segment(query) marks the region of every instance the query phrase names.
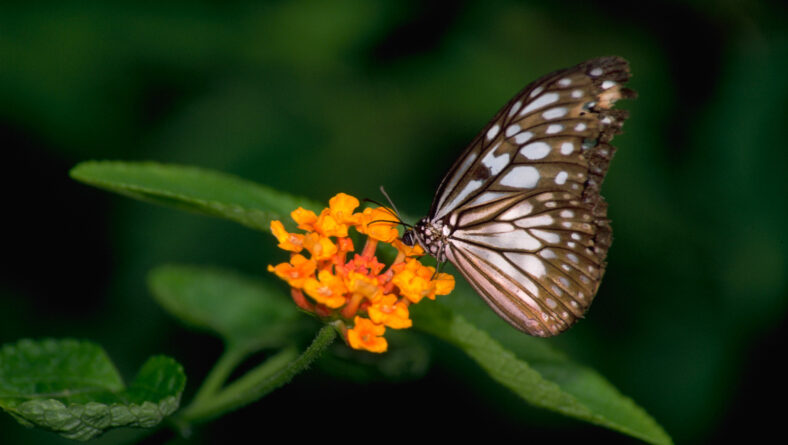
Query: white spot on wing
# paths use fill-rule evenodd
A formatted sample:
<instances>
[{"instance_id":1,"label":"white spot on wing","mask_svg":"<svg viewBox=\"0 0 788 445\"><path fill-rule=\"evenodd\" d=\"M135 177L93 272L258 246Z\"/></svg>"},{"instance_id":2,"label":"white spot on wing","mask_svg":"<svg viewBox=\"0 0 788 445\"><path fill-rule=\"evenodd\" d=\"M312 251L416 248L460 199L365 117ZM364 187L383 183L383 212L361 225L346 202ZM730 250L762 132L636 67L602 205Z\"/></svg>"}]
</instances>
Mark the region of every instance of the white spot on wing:
<instances>
[{"instance_id":1,"label":"white spot on wing","mask_svg":"<svg viewBox=\"0 0 788 445\"><path fill-rule=\"evenodd\" d=\"M506 252L504 255L516 264L522 269L531 275L538 278L546 275L546 268L543 262L537 256L529 254L523 254L510 252Z\"/></svg>"},{"instance_id":2,"label":"white spot on wing","mask_svg":"<svg viewBox=\"0 0 788 445\"><path fill-rule=\"evenodd\" d=\"M453 190L460 180L467 172L470 167L477 158L478 154L474 151L469 154L465 159L457 170L453 175L449 183L445 189L439 201L438 208L442 208L445 201L448 197L452 190Z\"/></svg>"},{"instance_id":3,"label":"white spot on wing","mask_svg":"<svg viewBox=\"0 0 788 445\"><path fill-rule=\"evenodd\" d=\"M513 116L520 108L522 104L522 102L521 101L517 101L511 108L508 114L509 117Z\"/></svg>"},{"instance_id":4,"label":"white spot on wing","mask_svg":"<svg viewBox=\"0 0 788 445\"><path fill-rule=\"evenodd\" d=\"M616 85L616 82L611 80L604 80L601 86L603 90L604 89L608 89Z\"/></svg>"},{"instance_id":5,"label":"white spot on wing","mask_svg":"<svg viewBox=\"0 0 788 445\"><path fill-rule=\"evenodd\" d=\"M552 93L547 93L541 96L530 103L520 112L520 115L525 115L535 110L539 109L559 100L559 94L554 92L550 92Z\"/></svg>"},{"instance_id":6,"label":"white spot on wing","mask_svg":"<svg viewBox=\"0 0 788 445\"><path fill-rule=\"evenodd\" d=\"M534 135L530 132L526 131L516 135L515 138L515 142L518 144L523 144L529 140Z\"/></svg>"},{"instance_id":7,"label":"white spot on wing","mask_svg":"<svg viewBox=\"0 0 788 445\"><path fill-rule=\"evenodd\" d=\"M574 150L574 145L570 142L564 142L561 146L560 150L562 154L567 155L571 154Z\"/></svg>"},{"instance_id":8,"label":"white spot on wing","mask_svg":"<svg viewBox=\"0 0 788 445\"><path fill-rule=\"evenodd\" d=\"M479 233L481 231L473 231L477 233L470 233L467 231L457 230L452 237L472 241L483 244L489 247L499 249L510 249L514 248L534 251L542 247L541 242L529 234L524 230L510 230L505 232ZM482 229L493 224L480 226Z\"/></svg>"},{"instance_id":9,"label":"white spot on wing","mask_svg":"<svg viewBox=\"0 0 788 445\"><path fill-rule=\"evenodd\" d=\"M566 181L568 177L568 173L565 171L561 171L556 175L555 179L555 183L561 185L563 185Z\"/></svg>"},{"instance_id":10,"label":"white spot on wing","mask_svg":"<svg viewBox=\"0 0 788 445\"><path fill-rule=\"evenodd\" d=\"M440 211L436 214L435 219L440 219L453 209L460 203L464 200L472 193L482 186L481 185L485 182L482 180L470 180L466 185L464 189L448 204L440 209Z\"/></svg>"},{"instance_id":11,"label":"white spot on wing","mask_svg":"<svg viewBox=\"0 0 788 445\"><path fill-rule=\"evenodd\" d=\"M534 188L538 182L540 176L538 170L531 166L516 166L511 168L500 181L501 185L518 188Z\"/></svg>"},{"instance_id":12,"label":"white spot on wing","mask_svg":"<svg viewBox=\"0 0 788 445\"><path fill-rule=\"evenodd\" d=\"M589 73L590 75L595 77L599 76L603 74L603 70L600 68L599 67L592 69Z\"/></svg>"},{"instance_id":13,"label":"white spot on wing","mask_svg":"<svg viewBox=\"0 0 788 445\"><path fill-rule=\"evenodd\" d=\"M531 217L523 218L515 221L515 225L522 228L539 227L549 226L549 225L553 224L554 220L551 216L547 215L540 215Z\"/></svg>"},{"instance_id":14,"label":"white spot on wing","mask_svg":"<svg viewBox=\"0 0 788 445\"><path fill-rule=\"evenodd\" d=\"M501 172L509 163L510 159L509 153L504 153L496 157L494 153L496 150L491 150L481 161L482 164L489 168L491 175L494 176Z\"/></svg>"},{"instance_id":15,"label":"white spot on wing","mask_svg":"<svg viewBox=\"0 0 788 445\"><path fill-rule=\"evenodd\" d=\"M558 234L538 229L531 229L531 233L540 238L548 242L548 243L557 244L560 242L560 237Z\"/></svg>"},{"instance_id":16,"label":"white spot on wing","mask_svg":"<svg viewBox=\"0 0 788 445\"><path fill-rule=\"evenodd\" d=\"M521 201L504 212L497 218L501 220L508 221L520 218L528 215L532 212L533 206L527 201Z\"/></svg>"},{"instance_id":17,"label":"white spot on wing","mask_svg":"<svg viewBox=\"0 0 788 445\"><path fill-rule=\"evenodd\" d=\"M489 129L486 135L488 140L490 140L494 139L497 135L500 129L500 125L496 124L494 126Z\"/></svg>"},{"instance_id":18,"label":"white spot on wing","mask_svg":"<svg viewBox=\"0 0 788 445\"><path fill-rule=\"evenodd\" d=\"M468 204L470 206L490 202L502 197L509 195L509 192L491 192L487 191L489 192L485 192L478 196Z\"/></svg>"},{"instance_id":19,"label":"white spot on wing","mask_svg":"<svg viewBox=\"0 0 788 445\"><path fill-rule=\"evenodd\" d=\"M572 98L579 98L583 96L583 91L579 89L578 90L574 90L571 94Z\"/></svg>"},{"instance_id":20,"label":"white spot on wing","mask_svg":"<svg viewBox=\"0 0 788 445\"><path fill-rule=\"evenodd\" d=\"M562 87L566 87L570 85L571 83L571 79L567 78L564 78L558 81L558 85Z\"/></svg>"},{"instance_id":21,"label":"white spot on wing","mask_svg":"<svg viewBox=\"0 0 788 445\"><path fill-rule=\"evenodd\" d=\"M505 134L506 137L510 137L515 134L516 134L521 131L521 127L517 124L513 124L508 127L507 128Z\"/></svg>"},{"instance_id":22,"label":"white spot on wing","mask_svg":"<svg viewBox=\"0 0 788 445\"><path fill-rule=\"evenodd\" d=\"M574 127L575 131L584 131L587 127L585 123L579 123Z\"/></svg>"},{"instance_id":23,"label":"white spot on wing","mask_svg":"<svg viewBox=\"0 0 788 445\"><path fill-rule=\"evenodd\" d=\"M550 124L546 130L546 134L554 134L559 132L563 130L563 125L557 124Z\"/></svg>"},{"instance_id":24,"label":"white spot on wing","mask_svg":"<svg viewBox=\"0 0 788 445\"><path fill-rule=\"evenodd\" d=\"M543 86L539 86L530 93L529 97L533 98L534 97L540 94L543 90L544 89Z\"/></svg>"},{"instance_id":25,"label":"white spot on wing","mask_svg":"<svg viewBox=\"0 0 788 445\"><path fill-rule=\"evenodd\" d=\"M562 117L567 114L567 109L563 107L558 107L545 111L541 116L545 119L553 119L557 118Z\"/></svg>"},{"instance_id":26,"label":"white spot on wing","mask_svg":"<svg viewBox=\"0 0 788 445\"><path fill-rule=\"evenodd\" d=\"M537 141L524 146L520 149L520 153L529 159L534 160L541 159L547 156L551 149L550 145L546 143L541 141Z\"/></svg>"}]
</instances>

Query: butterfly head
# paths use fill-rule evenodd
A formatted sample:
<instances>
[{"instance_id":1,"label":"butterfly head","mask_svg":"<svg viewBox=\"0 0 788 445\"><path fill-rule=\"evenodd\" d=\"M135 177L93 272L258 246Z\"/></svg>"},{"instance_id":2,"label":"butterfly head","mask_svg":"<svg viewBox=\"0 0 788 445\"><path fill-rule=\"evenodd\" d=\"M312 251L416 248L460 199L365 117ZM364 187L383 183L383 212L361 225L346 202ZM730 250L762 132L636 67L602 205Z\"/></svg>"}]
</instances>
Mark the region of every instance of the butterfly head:
<instances>
[{"instance_id":1,"label":"butterfly head","mask_svg":"<svg viewBox=\"0 0 788 445\"><path fill-rule=\"evenodd\" d=\"M407 229L404 233L401 238L401 241L406 245L410 247L413 247L416 243L417 241L414 229Z\"/></svg>"},{"instance_id":2,"label":"butterfly head","mask_svg":"<svg viewBox=\"0 0 788 445\"><path fill-rule=\"evenodd\" d=\"M449 232L447 227L440 221L436 222L430 221L427 216L418 222L413 228L406 230L401 239L404 244L409 246L413 246L417 243L429 254L441 262L446 261L444 250L445 245L447 241L446 239Z\"/></svg>"}]
</instances>

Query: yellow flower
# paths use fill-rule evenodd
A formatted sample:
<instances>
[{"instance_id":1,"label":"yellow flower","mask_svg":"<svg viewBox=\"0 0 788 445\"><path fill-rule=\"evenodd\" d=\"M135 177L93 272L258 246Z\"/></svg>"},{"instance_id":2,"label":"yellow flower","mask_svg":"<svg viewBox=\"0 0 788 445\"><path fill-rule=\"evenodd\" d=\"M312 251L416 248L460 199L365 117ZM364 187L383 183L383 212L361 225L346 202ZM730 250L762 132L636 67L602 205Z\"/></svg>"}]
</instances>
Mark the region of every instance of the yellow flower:
<instances>
[{"instance_id":1,"label":"yellow flower","mask_svg":"<svg viewBox=\"0 0 788 445\"><path fill-rule=\"evenodd\" d=\"M380 298L368 308L368 313L370 318L374 323L384 325L393 329L402 329L412 327L412 322L409 318L409 313L407 305L402 302L398 302L396 295L388 294Z\"/></svg>"},{"instance_id":2,"label":"yellow flower","mask_svg":"<svg viewBox=\"0 0 788 445\"><path fill-rule=\"evenodd\" d=\"M354 319L354 327L347 331L347 338L349 345L355 349L363 349L372 352L381 353L387 351L387 341L382 337L385 332L385 327L374 323L368 319L357 316Z\"/></svg>"},{"instance_id":3,"label":"yellow flower","mask_svg":"<svg viewBox=\"0 0 788 445\"><path fill-rule=\"evenodd\" d=\"M346 302L345 293L348 291L341 277L334 276L329 270L321 270L318 275L318 279L312 278L306 279L303 286L305 292L316 301L330 308L335 309L343 306Z\"/></svg>"},{"instance_id":4,"label":"yellow flower","mask_svg":"<svg viewBox=\"0 0 788 445\"><path fill-rule=\"evenodd\" d=\"M290 286L294 288L301 288L306 279L314 275L316 267L316 262L299 254L295 254L291 259L289 263L281 263L276 266L268 265L268 271L273 272L282 279L287 281Z\"/></svg>"}]
</instances>

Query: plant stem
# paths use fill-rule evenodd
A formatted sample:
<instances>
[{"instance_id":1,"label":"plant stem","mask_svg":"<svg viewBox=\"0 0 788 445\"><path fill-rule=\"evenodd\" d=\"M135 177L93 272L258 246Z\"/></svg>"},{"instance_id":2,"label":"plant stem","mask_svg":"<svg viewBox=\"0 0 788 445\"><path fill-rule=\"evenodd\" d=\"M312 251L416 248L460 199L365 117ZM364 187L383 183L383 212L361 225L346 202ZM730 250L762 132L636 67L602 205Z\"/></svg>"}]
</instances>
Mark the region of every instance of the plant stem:
<instances>
[{"instance_id":1,"label":"plant stem","mask_svg":"<svg viewBox=\"0 0 788 445\"><path fill-rule=\"evenodd\" d=\"M229 344L222 355L208 375L192 400L191 405L199 405L205 400L210 399L222 386L232 371L246 356L248 352L243 348L237 348Z\"/></svg>"},{"instance_id":2,"label":"plant stem","mask_svg":"<svg viewBox=\"0 0 788 445\"><path fill-rule=\"evenodd\" d=\"M212 394L200 390L200 394L209 394L195 400L179 414L176 424L181 426L214 418L253 402L261 398L281 386L289 382L294 376L303 371L333 342L337 335L336 331L331 325L326 325L318 333L311 345L299 356L295 348L285 348L220 391ZM220 367L218 363L215 369Z\"/></svg>"}]
</instances>

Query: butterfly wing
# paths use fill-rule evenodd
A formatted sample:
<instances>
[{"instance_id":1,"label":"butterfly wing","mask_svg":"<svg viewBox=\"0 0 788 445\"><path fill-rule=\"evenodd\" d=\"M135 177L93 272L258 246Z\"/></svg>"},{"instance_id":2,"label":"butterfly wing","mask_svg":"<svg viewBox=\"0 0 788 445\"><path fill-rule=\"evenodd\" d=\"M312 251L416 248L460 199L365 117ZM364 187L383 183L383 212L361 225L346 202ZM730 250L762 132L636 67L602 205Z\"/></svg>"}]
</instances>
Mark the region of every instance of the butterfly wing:
<instances>
[{"instance_id":1,"label":"butterfly wing","mask_svg":"<svg viewBox=\"0 0 788 445\"><path fill-rule=\"evenodd\" d=\"M629 79L629 68L625 59L605 56L545 76L529 85L503 107L454 164L440 185L428 217L430 225L450 228L442 251L498 314L519 329L534 335L548 336L563 332L585 313L594 296L604 272L606 255L612 238L604 200L600 194L600 187L615 149L609 142L620 130L627 112L612 109L613 102L621 98L634 97L635 93L621 85Z\"/></svg>"}]
</instances>

